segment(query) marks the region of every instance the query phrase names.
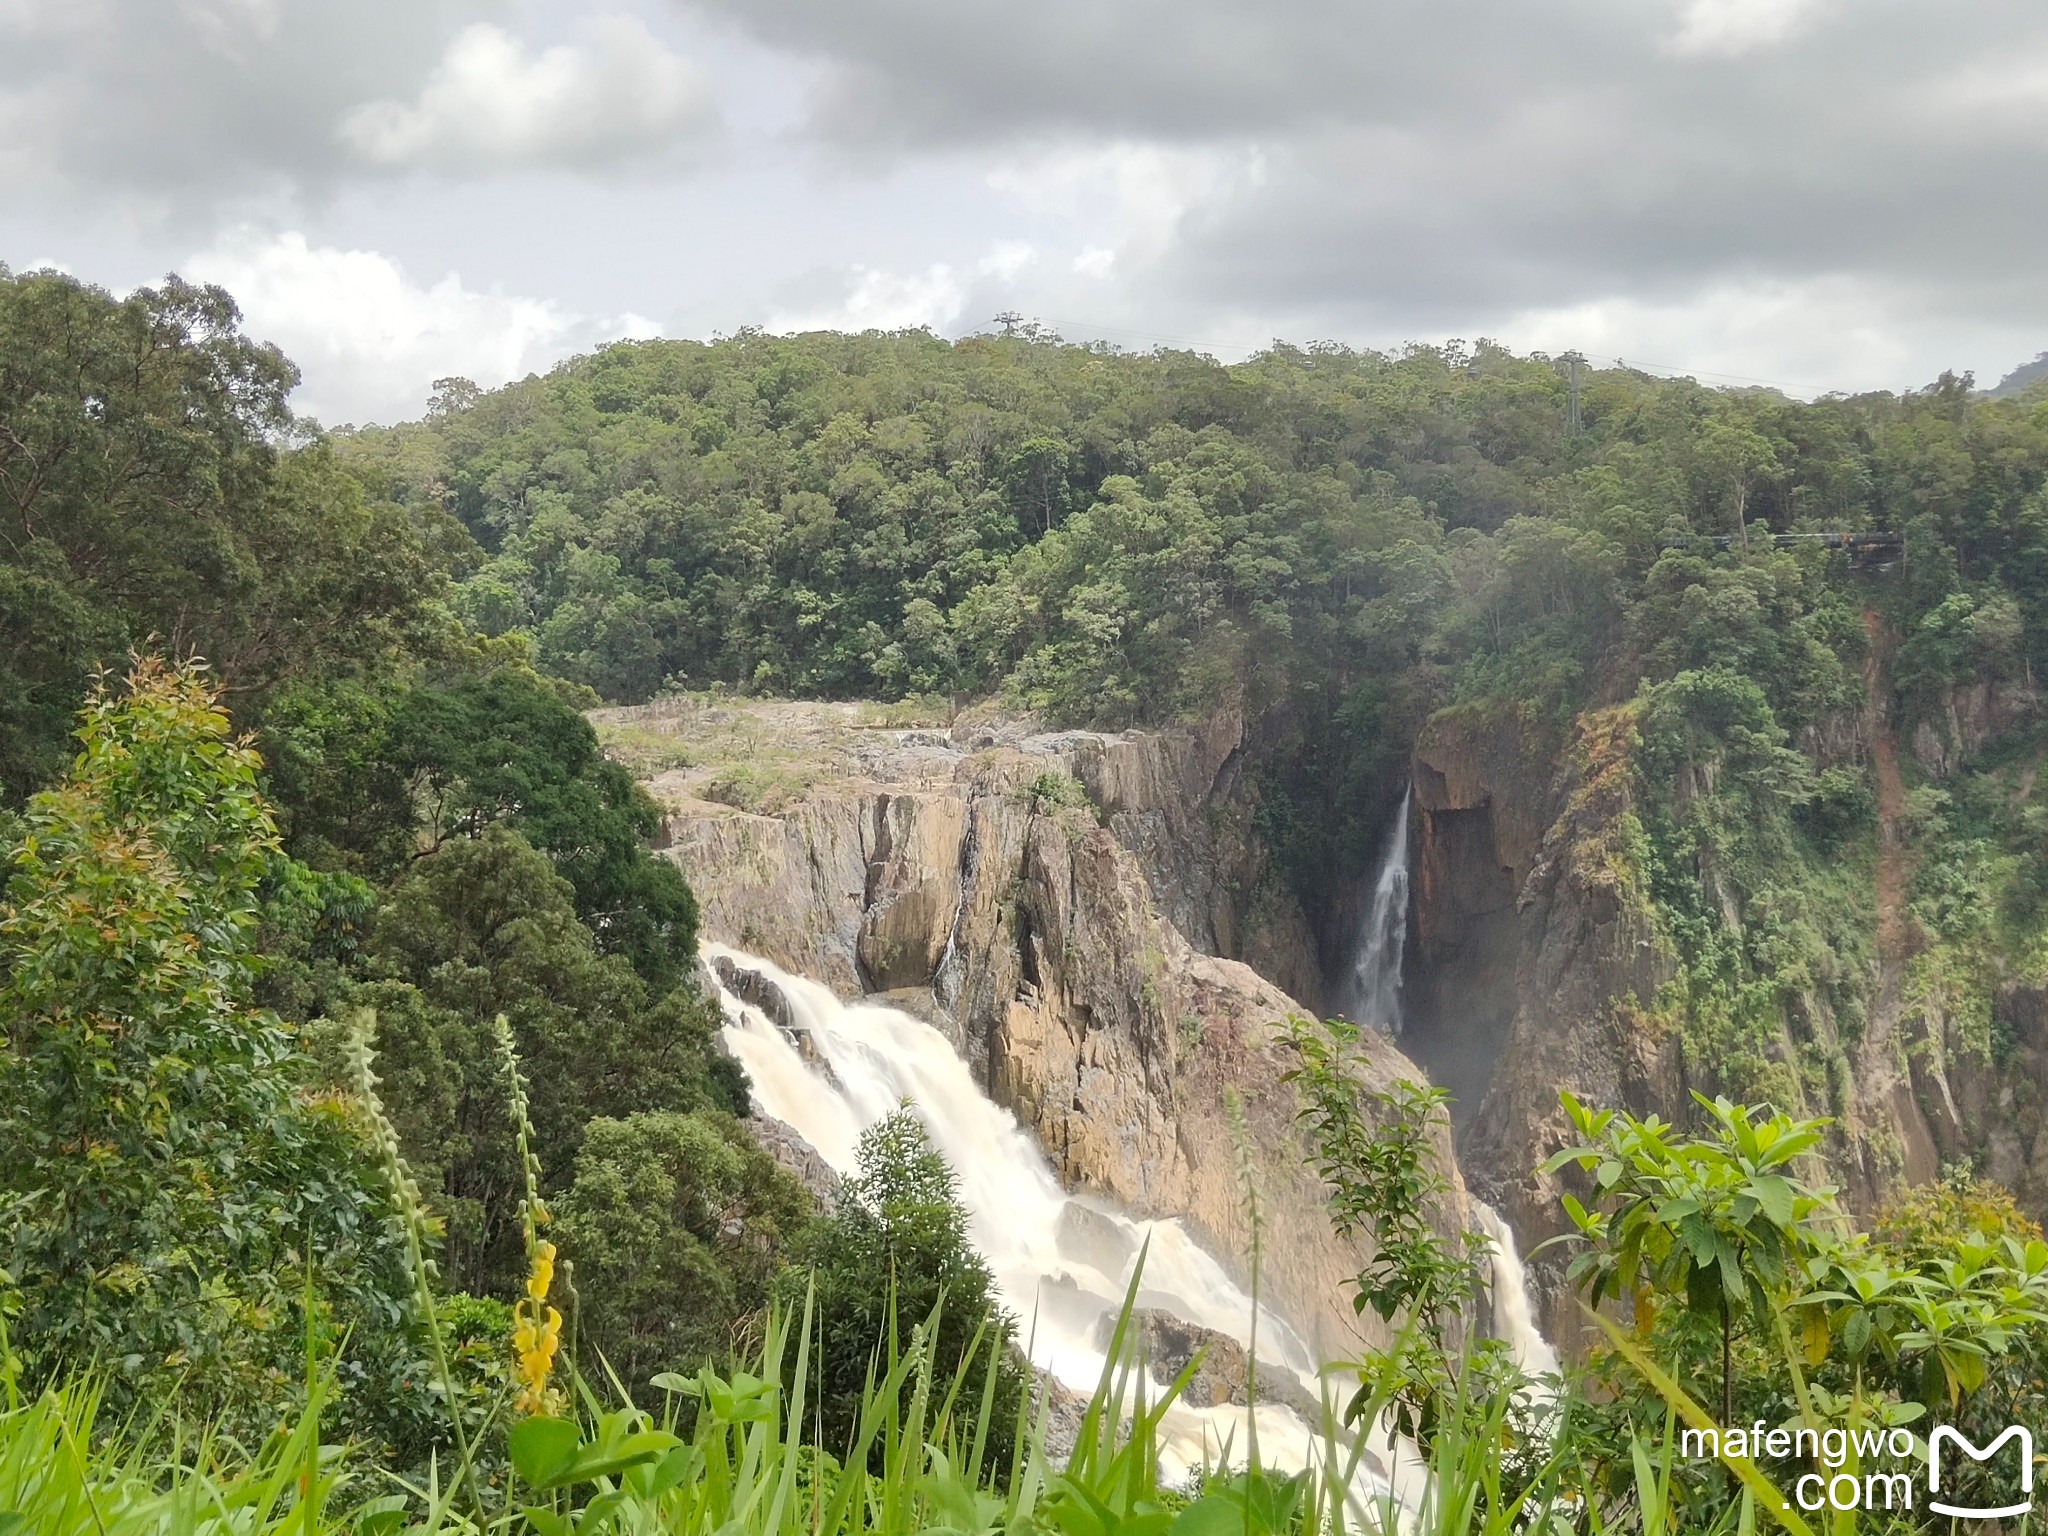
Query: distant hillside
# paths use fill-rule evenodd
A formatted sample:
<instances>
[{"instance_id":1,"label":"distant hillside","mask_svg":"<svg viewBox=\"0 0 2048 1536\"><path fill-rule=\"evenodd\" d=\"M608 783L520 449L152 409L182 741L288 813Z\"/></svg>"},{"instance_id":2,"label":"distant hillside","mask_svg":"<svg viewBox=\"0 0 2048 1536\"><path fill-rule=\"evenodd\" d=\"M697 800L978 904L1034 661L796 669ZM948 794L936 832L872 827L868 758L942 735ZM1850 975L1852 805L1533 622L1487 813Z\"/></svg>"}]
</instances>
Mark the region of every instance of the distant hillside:
<instances>
[{"instance_id":1,"label":"distant hillside","mask_svg":"<svg viewBox=\"0 0 2048 1536\"><path fill-rule=\"evenodd\" d=\"M1993 398L2016 396L2036 384L2048 378L2048 351L2043 351L2032 361L2016 368L2003 379L1990 393Z\"/></svg>"}]
</instances>

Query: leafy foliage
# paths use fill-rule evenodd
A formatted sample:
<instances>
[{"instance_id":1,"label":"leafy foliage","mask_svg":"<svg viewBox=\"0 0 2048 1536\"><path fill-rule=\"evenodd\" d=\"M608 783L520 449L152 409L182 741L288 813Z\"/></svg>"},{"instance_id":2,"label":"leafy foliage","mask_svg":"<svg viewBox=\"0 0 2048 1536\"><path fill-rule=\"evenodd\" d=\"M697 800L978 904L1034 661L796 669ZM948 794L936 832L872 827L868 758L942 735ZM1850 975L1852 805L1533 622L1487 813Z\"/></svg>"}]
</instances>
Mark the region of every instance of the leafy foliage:
<instances>
[{"instance_id":1,"label":"leafy foliage","mask_svg":"<svg viewBox=\"0 0 2048 1536\"><path fill-rule=\"evenodd\" d=\"M592 726L562 697L562 690L523 666L506 664L376 693L354 688L299 691L282 699L266 716L266 735L278 749L277 787L289 811L292 840L305 857L390 880L422 853L504 824L548 854L574 890L576 913L606 952L626 955L650 986L662 993L679 984L695 961L696 905L678 869L646 848L659 823L654 806L625 769L602 758Z\"/></svg>"},{"instance_id":2,"label":"leafy foliage","mask_svg":"<svg viewBox=\"0 0 2048 1536\"><path fill-rule=\"evenodd\" d=\"M523 1176L507 1119L494 1037L496 1018L506 1017L534 1084L532 1110L544 1179L550 1190L566 1185L589 1120L644 1111L691 1110L716 1102L743 1109L743 1091L729 1062L714 1071L713 1013L693 990L679 989L656 1001L624 957L604 955L576 914L573 889L549 859L507 826L492 826L477 838L456 838L416 861L388 891L366 950L362 980L342 989L344 1008L374 1008L387 1102L407 1153L449 1224L446 1263L458 1287L481 1293L514 1290L525 1263L517 1238Z\"/></svg>"},{"instance_id":3,"label":"leafy foliage","mask_svg":"<svg viewBox=\"0 0 2048 1536\"><path fill-rule=\"evenodd\" d=\"M999 1410L990 1427L992 1454L999 1464L1012 1454L1010 1418L1027 1391L1023 1367L1010 1343L1014 1326L997 1301L994 1278L967 1238L967 1214L958 1197L956 1178L912 1112L901 1109L863 1132L858 1149L859 1173L842 1184L835 1212L817 1222L800 1246L784 1294L799 1295L807 1274L815 1297L818 1333L813 1361L825 1445L836 1449L849 1443L857 1426L853 1413L880 1351L888 1363L910 1352L911 1328L929 1316L938 1320L930 1341L936 1366L944 1370L970 1369L966 1389L976 1397L992 1389Z\"/></svg>"},{"instance_id":4,"label":"leafy foliage","mask_svg":"<svg viewBox=\"0 0 2048 1536\"><path fill-rule=\"evenodd\" d=\"M638 1386L659 1370L689 1370L738 1358L734 1328L764 1307L789 1244L810 1217L811 1199L732 1119L711 1110L690 1113L654 1112L590 1121L577 1156L573 1180L555 1203L555 1231L577 1272L584 1340L625 1382Z\"/></svg>"},{"instance_id":5,"label":"leafy foliage","mask_svg":"<svg viewBox=\"0 0 2048 1536\"><path fill-rule=\"evenodd\" d=\"M298 371L274 349L239 335L236 305L223 290L171 281L118 298L55 273L0 274L0 627L12 640L0 664L0 798L15 802L62 771L67 731L98 667L117 664L130 647L147 642L175 656L204 653L244 701L290 681L373 666L419 643L438 626L430 607L440 560L408 511L366 499L323 442L309 440L286 406Z\"/></svg>"},{"instance_id":6,"label":"leafy foliage","mask_svg":"<svg viewBox=\"0 0 2048 1536\"><path fill-rule=\"evenodd\" d=\"M354 1328L361 1358L403 1349L408 1287L386 1207L344 1107L304 1097L305 1064L280 1021L252 1004L259 883L278 854L274 825L256 786L257 757L231 734L214 685L199 669L138 661L123 690L103 678L82 715L79 756L64 782L29 801L0 918L0 1098L9 1108L0 1145L0 1250L19 1290L16 1332L32 1382L101 1361L122 1404L183 1385L193 1414L264 1411L289 1384L305 1326ZM300 1318L303 1297L316 1300L318 1317Z\"/></svg>"},{"instance_id":7,"label":"leafy foliage","mask_svg":"<svg viewBox=\"0 0 2048 1536\"><path fill-rule=\"evenodd\" d=\"M2003 1424L2036 1422L2048 1395L2048 1247L1995 1196L1963 1184L1920 1191L1902 1200L1875 1240L1856 1230L1826 1190L1804 1184L1795 1168L1818 1147L1824 1125L1723 1101L1705 1102L1707 1134L1687 1137L1660 1121L1589 1109L1565 1098L1565 1112L1587 1142L1558 1154L1547 1166L1590 1175L1593 1208L1565 1199L1582 1250L1571 1273L1591 1301L1633 1303L1634 1336L1607 1317L1598 1318L1616 1353L1594 1361L1594 1377L1614 1406L1590 1411L1593 1437L1633 1434L1673 1410L1697 1425L1716 1423L1694 1400L1700 1384L1719 1386L1721 1426L1749 1422L1889 1433L1935 1416L1985 1438ZM1724 1506L1731 1490L1707 1466L1674 1468L1669 1495L1702 1512ZM1722 1457L1731 1473L1753 1477L1742 1457Z\"/></svg>"},{"instance_id":8,"label":"leafy foliage","mask_svg":"<svg viewBox=\"0 0 2048 1536\"><path fill-rule=\"evenodd\" d=\"M1333 1226L1340 1235L1370 1238L1372 1255L1353 1283L1354 1310L1376 1314L1395 1341L1359 1363L1361 1386L1346 1411L1350 1419L1384 1406L1401 1432L1428 1446L1436 1435L1446 1402L1459 1393L1460 1354L1455 1333L1471 1300L1480 1293L1486 1240L1475 1232L1445 1233L1442 1222L1451 1187L1443 1172L1448 1141L1447 1091L1400 1079L1380 1087L1368 1081L1352 1054L1361 1027L1340 1019L1317 1024L1296 1015L1287 1022L1287 1039L1299 1062L1285 1075L1303 1099L1300 1118L1310 1133L1318 1170L1328 1191Z\"/></svg>"},{"instance_id":9,"label":"leafy foliage","mask_svg":"<svg viewBox=\"0 0 2048 1536\"><path fill-rule=\"evenodd\" d=\"M1654 1317L1659 1298L1677 1297L1696 1316L1718 1325L1722 1342L1722 1423L1733 1422L1732 1338L1739 1317L1767 1337L1790 1299L1805 1288L1805 1258L1818 1242L1812 1232L1833 1192L1812 1189L1796 1175L1797 1162L1821 1144L1823 1126L1696 1096L1713 1130L1708 1138L1683 1137L1663 1121L1587 1109L1566 1093L1562 1097L1566 1113L1585 1144L1556 1153L1543 1167L1547 1174L1574 1166L1591 1175L1595 1204L1591 1210L1567 1193L1564 1207L1589 1247L1572 1262L1571 1278L1596 1306L1611 1295L1631 1303L1640 1321Z\"/></svg>"}]
</instances>

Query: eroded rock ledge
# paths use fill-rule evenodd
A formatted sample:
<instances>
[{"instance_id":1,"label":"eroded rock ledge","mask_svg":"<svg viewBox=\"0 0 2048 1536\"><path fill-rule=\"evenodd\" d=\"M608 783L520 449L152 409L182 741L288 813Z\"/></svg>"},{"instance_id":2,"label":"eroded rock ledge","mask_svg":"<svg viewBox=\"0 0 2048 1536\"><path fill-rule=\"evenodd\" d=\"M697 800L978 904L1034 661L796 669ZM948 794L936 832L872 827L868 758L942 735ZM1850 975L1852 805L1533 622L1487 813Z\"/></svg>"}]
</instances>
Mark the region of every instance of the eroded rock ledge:
<instances>
[{"instance_id":1,"label":"eroded rock ledge","mask_svg":"<svg viewBox=\"0 0 2048 1536\"><path fill-rule=\"evenodd\" d=\"M687 764L650 779L667 812L665 842L699 894L704 933L828 984L844 998L880 993L931 1020L948 1035L992 1094L1033 1130L1070 1188L1100 1192L1140 1217L1182 1216L1219 1256L1240 1268L1251 1246L1236 1147L1249 1150L1265 1222L1266 1290L1326 1358L1342 1358L1358 1344L1345 1284L1365 1255L1329 1232L1324 1195L1294 1128L1295 1102L1274 1028L1299 1006L1250 965L1203 950L1249 950L1269 974L1315 976L1305 923L1255 911L1216 807L1236 772L1242 728L1227 715L1198 729L1152 733L1033 733L1020 721L980 718L942 729L863 727L857 706L778 704L608 716L643 731L667 726ZM750 810L712 798L747 782L730 757L752 740L786 791ZM1366 1069L1380 1083L1421 1075L1390 1043L1368 1039Z\"/></svg>"}]
</instances>

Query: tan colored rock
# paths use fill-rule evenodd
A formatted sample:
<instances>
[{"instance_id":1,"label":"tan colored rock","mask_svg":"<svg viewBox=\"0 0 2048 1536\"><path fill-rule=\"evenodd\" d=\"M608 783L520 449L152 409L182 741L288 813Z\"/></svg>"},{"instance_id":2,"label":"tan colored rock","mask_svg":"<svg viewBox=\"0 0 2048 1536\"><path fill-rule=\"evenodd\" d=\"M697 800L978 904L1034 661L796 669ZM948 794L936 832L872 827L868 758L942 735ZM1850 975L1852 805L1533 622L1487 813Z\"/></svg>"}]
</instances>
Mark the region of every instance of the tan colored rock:
<instances>
[{"instance_id":1,"label":"tan colored rock","mask_svg":"<svg viewBox=\"0 0 2048 1536\"><path fill-rule=\"evenodd\" d=\"M884 792L873 799L875 822L856 957L869 990L928 986L950 941L962 894L958 871L965 835L965 802L955 794L927 792L891 795Z\"/></svg>"},{"instance_id":2,"label":"tan colored rock","mask_svg":"<svg viewBox=\"0 0 2048 1536\"><path fill-rule=\"evenodd\" d=\"M704 772L654 781L669 805L666 844L698 893L705 935L750 950L852 997L894 988L932 998L936 1019L992 1094L1033 1131L1069 1188L1100 1193L1139 1217L1180 1217L1245 1282L1252 1243L1238 1149L1252 1167L1264 1226L1264 1292L1326 1359L1346 1358L1359 1346L1348 1286L1367 1253L1330 1233L1325 1194L1299 1137L1278 1027L1300 1005L1245 964L1204 953L1180 928L1176 913L1213 942L1249 926L1236 902L1238 864L1258 854L1221 833L1231 818L1208 813L1240 749L1241 725L1229 716L1196 729L1163 733L1037 735L1002 718L963 721L945 741L827 743L838 771L811 770L811 786L769 815L753 815L696 794ZM1390 1043L1368 1036L1365 1068L1378 1085L1421 1074ZM1033 791L1049 773L1080 781L1092 805L1073 805ZM1462 1225L1461 1195L1444 1220ZM1454 1182L1447 1136L1440 1150Z\"/></svg>"}]
</instances>

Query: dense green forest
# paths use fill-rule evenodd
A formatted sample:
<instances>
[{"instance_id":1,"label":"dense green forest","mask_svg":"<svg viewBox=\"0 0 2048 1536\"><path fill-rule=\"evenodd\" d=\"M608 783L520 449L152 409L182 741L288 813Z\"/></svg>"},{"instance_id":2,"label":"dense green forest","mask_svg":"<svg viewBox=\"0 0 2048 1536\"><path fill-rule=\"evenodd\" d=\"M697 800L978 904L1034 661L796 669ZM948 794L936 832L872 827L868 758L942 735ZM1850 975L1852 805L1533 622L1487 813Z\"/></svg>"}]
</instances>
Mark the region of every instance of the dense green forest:
<instances>
[{"instance_id":1,"label":"dense green forest","mask_svg":"<svg viewBox=\"0 0 2048 1536\"><path fill-rule=\"evenodd\" d=\"M1470 1254L1430 1247L1413 1177L1431 1098L1394 1103L1387 1141L1353 1119L1342 1041L1296 1032L1338 1216L1410 1262L1359 1276L1360 1296L1424 1342L1369 1363L1363 1407L1402 1412L1440 1468L1492 1481L1457 1529L1515 1529L1531 1489L1558 1523L1691 1499L1688 1529L1754 1529L1741 1466L1673 1468L1667 1403L1809 1414L1807 1388L1901 1426L1928 1410L2039 1415L2048 1350L2048 1249L2010 1201L1960 1171L1861 1234L1791 1167L1840 1103L1868 993L1886 837L1905 846L1916 994L1995 1060L1994 989L2048 968L2048 819L2037 800L2036 660L2048 660L2048 391L1989 401L1950 377L1917 394L1803 402L1614 370L1587 374L1574 428L1565 367L1481 343L1381 353L1278 346L1243 364L1067 345L1037 332L948 343L924 333L623 344L490 394L450 379L424 422L327 437L292 417L292 364L244 335L228 295L172 282L119 299L68 278L0 273L0 836L0 1106L0 1488L26 1507L38 1445L89 1441L88 1377L112 1435L214 1431L311 1498L321 1432L466 1504L399 1498L362 1528L493 1518L516 1474L532 1492L607 1479L593 1531L635 1499L689 1529L1055 1529L1213 1532L1220 1508L1155 1486L1142 1429L1099 1413L1057 1486L1018 1426L1021 1376L943 1167L907 1120L879 1127L845 1204L828 1216L745 1134L746 1090L694 978L696 906L675 867L647 851L656 808L599 746L581 708L681 688L851 697L996 694L1059 723L1121 726L1238 707L1254 720L1260 833L1304 895L1353 870L1427 721L1500 719L1615 800L1593 857L1682 962L1666 995L1638 1001L1714 1066L1709 1085L1773 1109L1703 1108L1696 1134L1575 1110L1600 1196L1579 1212L1586 1291L1634 1299L1638 1329L1552 1439L1499 1359L1470 1372L1446 1321L1476 1283ZM1298 1531L1323 1496L1240 1478L1212 1490L1232 1528ZM1902 552L1878 570L1773 534L1891 530ZM609 1365L641 1396L658 1374L688 1409L659 1429L615 1408ZM137 1510L184 1475L116 1459L106 1484ZM1897 804L1876 763L1871 721L1903 764ZM545 1536L570 1529L561 1495L526 1519Z\"/></svg>"},{"instance_id":2,"label":"dense green forest","mask_svg":"<svg viewBox=\"0 0 2048 1536\"><path fill-rule=\"evenodd\" d=\"M679 686L840 697L997 693L1060 724L1125 726L1258 700L1262 831L1311 912L1358 872L1422 724L1441 710L1509 723L1538 763L1621 756L1629 811L1609 831L1615 880L1684 963L1680 982L1644 1010L1686 1031L1706 1081L1750 1097L1839 1111L1871 976L1878 828L1869 713L1936 764L1891 819L1917 850L1910 914L1928 939L1913 983L1989 1050L1995 985L2048 963L2048 816L2032 798L2036 661L2048 662L2048 393L1989 401L1952 376L1915 395L1793 400L1616 370L1586 372L1575 430L1565 365L1480 343L1384 354L1280 346L1233 368L1184 352L1129 355L1037 337L743 335L723 341L626 344L488 395L448 380L426 422L353 434L334 450L371 499L474 541L455 556L452 608L480 634L527 639L541 668L623 702ZM1903 553L1862 564L1799 533L1895 533Z\"/></svg>"}]
</instances>

